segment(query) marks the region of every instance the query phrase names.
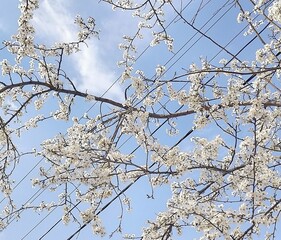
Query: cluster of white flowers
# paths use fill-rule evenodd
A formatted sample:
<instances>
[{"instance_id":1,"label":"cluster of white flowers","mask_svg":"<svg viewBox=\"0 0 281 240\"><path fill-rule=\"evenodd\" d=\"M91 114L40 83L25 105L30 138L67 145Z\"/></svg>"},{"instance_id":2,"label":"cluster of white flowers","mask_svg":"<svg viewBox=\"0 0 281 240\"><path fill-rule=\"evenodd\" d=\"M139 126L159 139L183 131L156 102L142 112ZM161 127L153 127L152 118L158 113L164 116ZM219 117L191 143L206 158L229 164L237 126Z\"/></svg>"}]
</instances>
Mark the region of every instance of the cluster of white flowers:
<instances>
[{"instance_id":1,"label":"cluster of white flowers","mask_svg":"<svg viewBox=\"0 0 281 240\"><path fill-rule=\"evenodd\" d=\"M266 66L266 65L274 63L275 59L275 56L271 50L270 51L271 47L269 45L265 45L263 49L258 49L256 52L256 61L262 65L262 66Z\"/></svg>"},{"instance_id":2,"label":"cluster of white flowers","mask_svg":"<svg viewBox=\"0 0 281 240\"><path fill-rule=\"evenodd\" d=\"M95 30L95 25L96 27L95 20L95 19L91 17L88 18L86 23L84 20L81 16L77 15L75 21L75 23L79 26L80 30L78 33L78 41L81 42L86 41L84 40L89 39L89 37L93 35L97 37L98 35L98 31Z\"/></svg>"},{"instance_id":3,"label":"cluster of white flowers","mask_svg":"<svg viewBox=\"0 0 281 240\"><path fill-rule=\"evenodd\" d=\"M70 213L70 209L66 204L63 208L64 213L62 217L62 220L63 224L67 224L69 223L71 219Z\"/></svg>"},{"instance_id":4,"label":"cluster of white flowers","mask_svg":"<svg viewBox=\"0 0 281 240\"><path fill-rule=\"evenodd\" d=\"M160 76L164 74L166 70L165 66L159 65L156 67L156 72L157 76Z\"/></svg>"},{"instance_id":5,"label":"cluster of white flowers","mask_svg":"<svg viewBox=\"0 0 281 240\"><path fill-rule=\"evenodd\" d=\"M38 8L39 6L39 1L37 0L21 0L19 6L19 8L21 12L21 14L18 21L19 28L18 29L18 33L11 37L16 41L14 42L6 42L6 44L9 48L10 51L17 54L17 61L20 62L23 57L26 56L31 56L36 57L33 40L34 42L34 35L35 31L34 28L30 22L32 19L34 10Z\"/></svg>"},{"instance_id":6,"label":"cluster of white flowers","mask_svg":"<svg viewBox=\"0 0 281 240\"><path fill-rule=\"evenodd\" d=\"M161 32L156 32L154 33L153 34L153 38L150 44L150 46L154 47L155 46L161 43L162 42L164 42L167 46L169 51L173 51L173 46L174 40L171 36L166 34L167 33Z\"/></svg>"},{"instance_id":7,"label":"cluster of white flowers","mask_svg":"<svg viewBox=\"0 0 281 240\"><path fill-rule=\"evenodd\" d=\"M279 0L275 1L274 1L272 5L268 8L268 17L274 21L279 21L277 22L281 23L281 1Z\"/></svg>"},{"instance_id":8,"label":"cluster of white flowers","mask_svg":"<svg viewBox=\"0 0 281 240\"><path fill-rule=\"evenodd\" d=\"M243 81L235 79L229 79L228 81L228 85L227 90L224 96L222 96L221 104L224 106L230 106L234 108L235 110L239 108L240 98L240 97L242 93L239 89L243 88Z\"/></svg>"},{"instance_id":9,"label":"cluster of white flowers","mask_svg":"<svg viewBox=\"0 0 281 240\"><path fill-rule=\"evenodd\" d=\"M28 120L25 124L26 131L27 130L31 128L36 128L39 121L41 121L45 118L44 117L43 115L37 115L37 116Z\"/></svg>"},{"instance_id":10,"label":"cluster of white flowers","mask_svg":"<svg viewBox=\"0 0 281 240\"><path fill-rule=\"evenodd\" d=\"M13 70L13 66L10 65L7 59L3 59L0 64L2 69L2 75L4 76L8 74L11 74Z\"/></svg>"},{"instance_id":11,"label":"cluster of white flowers","mask_svg":"<svg viewBox=\"0 0 281 240\"><path fill-rule=\"evenodd\" d=\"M143 103L144 106L148 106L150 107L160 102L161 100L164 96L164 92L161 84L156 84L155 91L154 90L152 94L150 94L144 98Z\"/></svg>"},{"instance_id":12,"label":"cluster of white flowers","mask_svg":"<svg viewBox=\"0 0 281 240\"><path fill-rule=\"evenodd\" d=\"M132 86L135 90L136 97L139 99L141 99L143 96L143 94L146 88L145 84L142 78L138 77L133 77L131 78L132 80Z\"/></svg>"},{"instance_id":13,"label":"cluster of white flowers","mask_svg":"<svg viewBox=\"0 0 281 240\"><path fill-rule=\"evenodd\" d=\"M133 133L137 134L142 132L145 128L146 123L147 125L148 116L148 112L140 111L132 111L132 112L127 113L122 124L122 128L121 129L123 133ZM137 120L139 120L139 124L136 123Z\"/></svg>"}]
</instances>

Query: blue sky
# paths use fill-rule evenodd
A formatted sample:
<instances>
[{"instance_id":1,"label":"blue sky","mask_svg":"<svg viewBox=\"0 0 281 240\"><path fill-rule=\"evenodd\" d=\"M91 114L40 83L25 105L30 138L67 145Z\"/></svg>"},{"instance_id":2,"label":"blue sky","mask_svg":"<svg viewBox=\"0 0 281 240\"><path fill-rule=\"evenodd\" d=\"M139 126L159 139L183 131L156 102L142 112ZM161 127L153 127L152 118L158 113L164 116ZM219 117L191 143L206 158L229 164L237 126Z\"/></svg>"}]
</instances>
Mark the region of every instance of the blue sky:
<instances>
[{"instance_id":1,"label":"blue sky","mask_svg":"<svg viewBox=\"0 0 281 240\"><path fill-rule=\"evenodd\" d=\"M82 1L68 0L41 0L40 8L36 13L33 21L36 29L36 41L47 45L55 42L74 41L76 28L73 23L75 15L79 13L83 17L92 16L96 19L97 29L100 29L100 38L88 41L86 46L78 53L67 58L64 64L70 76L81 90L100 95L110 89L105 96L121 101L124 97L123 91L124 87L119 85L118 81L121 71L115 63L121 58L121 52L117 47L121 40L123 34L133 34L137 21L130 14L119 11L112 11L110 6L102 2L86 0ZM192 62L199 62L199 57L210 59L214 58L213 63L217 64L220 58L231 58L227 53L222 52L217 56L219 48L209 41L203 38L198 34L193 37L195 31L177 19L173 20L174 15L170 13L167 18L172 24L169 30L175 39L175 48L174 53L163 52L165 46L161 45L154 48L149 48L136 64L136 69L145 70L148 76L154 76L156 64L164 65L168 61L166 77L171 77L175 72L180 73L185 71L181 68L187 69ZM128 191L128 195L133 199L132 211L125 214L124 223L124 233L133 233L140 234L141 227L145 225L147 219L153 219L158 211L165 210L166 202L170 196L169 185L155 190L155 200L146 198L150 191L147 180L141 180ZM203 25L202 31L207 31L216 21L218 22L206 33L224 46L245 26L236 24L238 9L227 5L219 11L226 1L203 1L207 4L195 20L195 25L199 28ZM60 219L62 211L56 208L41 224L42 217L47 216L44 212L40 215L30 212L24 214L19 222L13 221L7 230L0 233L0 240L21 239L37 239L41 236L56 222ZM25 177L40 159L34 159L28 156L21 161L19 170L14 173L17 181L24 177L23 181L16 189L14 195L18 201L19 205L25 202L37 189L30 188L30 179L36 175L38 167ZM28 149L39 143L43 139L52 137L58 132L64 133L69 125L63 122L47 121L21 139L18 144L24 149ZM18 1L14 0L3 1L0 11L0 32L1 40L8 39L10 35L15 33L17 28L17 18L19 14L17 7ZM77 225L71 224L65 227L60 223L42 239L66 239L77 229ZM120 213L119 204L114 204L101 215L109 232L117 226L116 216ZM241 34L227 46L228 51L235 53L248 42L251 37L245 37ZM80 116L92 106L79 99L74 106L74 115ZM238 56L254 59L255 54L252 50L259 47L259 43L255 42ZM91 229L87 227L79 234L77 239L100 239L91 234ZM193 126L191 117L187 117L178 123L179 129L189 129ZM55 194L45 191L35 200L37 202L55 199ZM155 134L163 144L171 144L177 142L176 138L169 139L162 133ZM217 133L210 128L206 131L196 131L196 136L207 136L211 139ZM150 41L146 39L138 43L139 52L146 49ZM196 4L191 4L186 15L193 16L197 8ZM124 151L129 152L134 149L135 144L130 142L123 147ZM96 115L97 105L89 111L91 115ZM55 108L50 101L47 111L51 111ZM149 32L144 32L145 37L151 37ZM121 239L119 234L111 239ZM9 57L2 52L1 58ZM182 145L182 149L187 149L191 147ZM142 153L137 152L137 156L144 157ZM210 21L207 20L214 15ZM109 87L116 82L113 87ZM228 10L227 14L223 15Z\"/></svg>"}]
</instances>

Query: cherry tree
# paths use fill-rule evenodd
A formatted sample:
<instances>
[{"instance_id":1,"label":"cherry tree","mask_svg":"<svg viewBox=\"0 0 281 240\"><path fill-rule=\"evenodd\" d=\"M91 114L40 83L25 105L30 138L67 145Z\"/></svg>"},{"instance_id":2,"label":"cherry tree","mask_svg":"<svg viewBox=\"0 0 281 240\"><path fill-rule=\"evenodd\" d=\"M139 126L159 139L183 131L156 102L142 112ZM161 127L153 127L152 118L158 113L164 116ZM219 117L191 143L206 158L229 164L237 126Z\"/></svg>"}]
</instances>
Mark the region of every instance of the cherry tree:
<instances>
[{"instance_id":1,"label":"cherry tree","mask_svg":"<svg viewBox=\"0 0 281 240\"><path fill-rule=\"evenodd\" d=\"M122 230L123 217L115 220L120 222L112 234L122 233L124 238L149 240L154 239L179 239L185 230L199 232L202 239L278 239L277 226L281 209L280 140L281 105L280 64L281 40L281 1L258 0L244 1L235 0L227 2L234 5L237 11L237 23L247 27L244 32L245 38L256 39L259 43L252 55L243 60L196 27L193 20L200 11L200 6L191 22L183 13L184 1L160 0L103 0L112 10L131 14L137 21L134 35L124 35L119 47L123 55L118 64L123 73L119 82L124 90L124 100L117 100L81 90L63 65L67 55L74 55L92 38L97 38L102 33L96 25L95 16L85 19L78 15L74 21L78 28L77 39L71 42L55 43L47 47L36 39L32 19L41 2L37 0L20 0L19 7L18 32L3 43L2 52L9 53L13 60L1 59L2 76L0 82L0 158L0 188L7 202L1 215L1 229L5 229L14 218L19 218L24 211L50 211L58 206L64 210L60 220L65 224L76 222L79 228L69 239L73 238L86 226L91 225L94 234L103 236L107 233L99 214L106 212L110 205L118 204L125 208L132 204L128 190L133 188L140 179L146 179L149 198L154 199L154 191L168 185L171 190L171 197L167 199L167 210L157 213L156 219L147 219L140 236ZM166 51L174 54L174 35L169 30L167 21L172 14L176 21L183 22L225 52L227 57L212 64L207 58L198 56L198 63L189 62L171 76L165 65L155 65L155 73L153 77L138 65L138 44L142 41L149 41L151 47L165 46ZM20 165L22 157L28 155L44 159L37 176L31 183L34 187L51 190L57 194L57 201L17 206L13 198L14 172ZM59 132L51 138L45 140L28 152L23 152L17 142L37 126L48 126L49 121L66 121L70 127L64 132ZM75 117L75 102L82 100L90 104L98 105L100 110ZM50 113L43 112L52 101L57 108ZM133 146L130 151L122 146L127 140ZM215 135L202 134L211 128ZM181 127L184 122L191 122L191 127Z\"/></svg>"}]
</instances>

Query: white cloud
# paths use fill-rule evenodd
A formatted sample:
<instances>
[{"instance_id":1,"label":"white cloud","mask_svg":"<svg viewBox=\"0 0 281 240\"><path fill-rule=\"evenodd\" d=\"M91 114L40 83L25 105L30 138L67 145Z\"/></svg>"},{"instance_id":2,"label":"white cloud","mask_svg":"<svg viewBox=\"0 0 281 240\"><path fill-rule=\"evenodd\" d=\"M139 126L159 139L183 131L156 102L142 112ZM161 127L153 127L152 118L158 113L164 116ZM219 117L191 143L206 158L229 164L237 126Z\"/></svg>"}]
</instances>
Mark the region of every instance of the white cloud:
<instances>
[{"instance_id":1,"label":"white cloud","mask_svg":"<svg viewBox=\"0 0 281 240\"><path fill-rule=\"evenodd\" d=\"M77 60L77 68L79 69L82 79L86 80L82 82L81 87L97 93L105 92L110 86L117 78L112 71L108 71L107 65L99 59L97 46L89 45L89 50L82 51L78 54L78 58L83 60ZM110 89L109 94L116 96L122 95L121 89L115 85Z\"/></svg>"},{"instance_id":2,"label":"white cloud","mask_svg":"<svg viewBox=\"0 0 281 240\"><path fill-rule=\"evenodd\" d=\"M67 41L71 41L75 40L75 30L73 26L74 19L72 18L70 12L66 9L68 9L67 2L62 0L56 1L43 0L40 4L40 8L35 12L34 19L33 18L38 35L42 38L48 38L45 40L54 41L58 41L62 42Z\"/></svg>"},{"instance_id":3,"label":"white cloud","mask_svg":"<svg viewBox=\"0 0 281 240\"><path fill-rule=\"evenodd\" d=\"M83 50L78 53L71 56L70 59L72 69L76 72L76 81L78 85L78 88L95 94L102 95L111 85L117 78L108 62L102 58L103 53L102 50L102 42L98 40L94 40L87 43L88 46L83 47ZM40 6L34 17L34 22L38 37L39 37L48 43L53 42L68 42L76 40L77 29L73 22L75 16L71 10L70 5L72 1L66 0L53 1L49 0L42 0ZM114 98L122 98L123 94L121 88L117 83L109 90L108 95ZM106 40L110 42L110 39ZM110 58L110 53L108 57Z\"/></svg>"}]
</instances>

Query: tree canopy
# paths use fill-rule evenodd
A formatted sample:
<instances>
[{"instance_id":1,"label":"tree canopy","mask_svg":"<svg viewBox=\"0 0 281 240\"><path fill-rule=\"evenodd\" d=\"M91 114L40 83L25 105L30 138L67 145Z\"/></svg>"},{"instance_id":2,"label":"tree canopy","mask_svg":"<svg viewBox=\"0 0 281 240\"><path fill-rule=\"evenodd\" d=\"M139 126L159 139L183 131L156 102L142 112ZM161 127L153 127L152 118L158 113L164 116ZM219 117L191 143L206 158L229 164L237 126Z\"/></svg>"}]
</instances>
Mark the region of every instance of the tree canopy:
<instances>
[{"instance_id":1,"label":"tree canopy","mask_svg":"<svg viewBox=\"0 0 281 240\"><path fill-rule=\"evenodd\" d=\"M0 216L1 229L5 229L16 219L21 222L20 215L27 211L51 211L56 208L62 208L61 221L66 225L71 222L77 223L77 229L68 239L75 238L86 226L91 225L94 234L102 236L120 234L123 238L148 240L157 239L179 239L186 232L194 232L202 239L279 239L278 228L280 224L281 198L280 153L281 103L280 64L281 42L281 0L226 1L213 13L226 12L231 6L236 15L222 26L216 39L200 26L203 18L200 14L210 1L140 0L103 0L98 4L111 8L122 16L128 13L132 15L130 35L124 35L119 44L120 56L118 63L121 75L117 82L122 90L121 96L106 95L82 88L67 63L67 59L87 50L86 46L91 41L102 41L103 30L94 15L85 19L79 15L73 20L78 29L76 38L69 42L46 43L37 37L33 19L41 4L39 0L20 0L19 6L18 31L11 38L3 41L1 63L2 75L0 79L0 187L5 205ZM139 181L143 184L148 199L158 202L161 197L155 193L168 185L171 191L166 200L166 208L144 224L140 235L123 230L124 212L134 206L129 214L134 214L134 208L143 208L139 204L135 206L133 196ZM37 177L33 178L30 184L37 189L45 189L56 196L51 202L47 199L40 203L30 201L18 206L13 192L17 184L16 176L24 167L27 156L38 165ZM217 58L209 59L207 46L192 62L186 57L183 65L172 68L168 63L163 63L162 58L166 53L172 58L177 55L188 31L183 26L207 41L222 53ZM222 41L225 28L232 28L233 20L242 28L239 37L246 43L237 49ZM120 206L120 217L112 220L116 226L113 231L108 232L100 215L108 210L111 205ZM53 137L28 145L28 151L24 141L40 134L42 128L56 133ZM143 63L139 61L146 43L154 50ZM84 110L84 106L91 106L92 111Z\"/></svg>"}]
</instances>

